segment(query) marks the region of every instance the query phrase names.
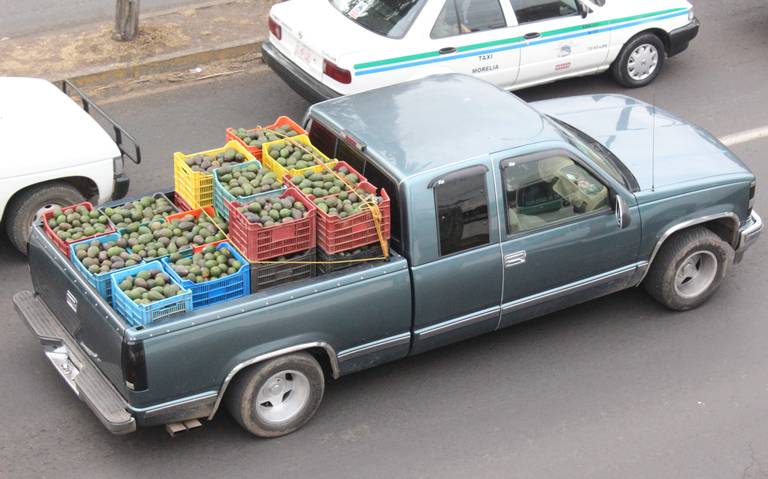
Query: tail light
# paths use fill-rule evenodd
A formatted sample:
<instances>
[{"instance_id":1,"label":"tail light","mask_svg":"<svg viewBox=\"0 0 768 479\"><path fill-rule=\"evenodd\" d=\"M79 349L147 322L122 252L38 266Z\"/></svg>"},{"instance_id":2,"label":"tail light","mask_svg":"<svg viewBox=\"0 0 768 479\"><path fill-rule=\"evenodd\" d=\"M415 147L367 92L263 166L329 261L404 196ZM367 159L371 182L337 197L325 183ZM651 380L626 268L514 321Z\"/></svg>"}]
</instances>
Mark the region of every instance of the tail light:
<instances>
[{"instance_id":1,"label":"tail light","mask_svg":"<svg viewBox=\"0 0 768 479\"><path fill-rule=\"evenodd\" d=\"M754 205L756 190L756 181L753 181L750 185L749 193L748 206L748 214L750 214L751 215Z\"/></svg>"},{"instance_id":2,"label":"tail light","mask_svg":"<svg viewBox=\"0 0 768 479\"><path fill-rule=\"evenodd\" d=\"M338 82L344 84L351 84L351 73L349 70L343 69L338 66L330 61L324 58L323 65L323 73L328 76L332 78Z\"/></svg>"},{"instance_id":3,"label":"tail light","mask_svg":"<svg viewBox=\"0 0 768 479\"><path fill-rule=\"evenodd\" d=\"M268 22L269 31L279 40L281 40L282 34L282 30L280 25L271 17L269 17Z\"/></svg>"},{"instance_id":4,"label":"tail light","mask_svg":"<svg viewBox=\"0 0 768 479\"><path fill-rule=\"evenodd\" d=\"M124 380L127 388L132 391L141 391L147 389L147 375L144 348L142 340L135 342L123 342L122 347L121 355Z\"/></svg>"}]
</instances>

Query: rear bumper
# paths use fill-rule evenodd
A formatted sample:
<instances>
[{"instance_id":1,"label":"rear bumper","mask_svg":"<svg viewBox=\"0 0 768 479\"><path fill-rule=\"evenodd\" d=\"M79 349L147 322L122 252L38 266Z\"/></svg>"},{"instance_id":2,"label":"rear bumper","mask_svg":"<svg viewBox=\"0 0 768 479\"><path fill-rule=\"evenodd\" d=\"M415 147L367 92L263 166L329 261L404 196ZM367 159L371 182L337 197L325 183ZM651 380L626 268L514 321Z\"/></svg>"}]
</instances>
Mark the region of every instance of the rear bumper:
<instances>
[{"instance_id":1,"label":"rear bumper","mask_svg":"<svg viewBox=\"0 0 768 479\"><path fill-rule=\"evenodd\" d=\"M736 261L740 261L742 258L744 253L757 239L763 231L764 227L761 217L754 211L750 214L750 217L741 228L739 232L739 243L736 250Z\"/></svg>"},{"instance_id":2,"label":"rear bumper","mask_svg":"<svg viewBox=\"0 0 768 479\"><path fill-rule=\"evenodd\" d=\"M320 82L307 73L275 48L270 42L263 42L262 47L262 60L295 91L301 96L311 103L315 103L340 96L340 94Z\"/></svg>"},{"instance_id":3,"label":"rear bumper","mask_svg":"<svg viewBox=\"0 0 768 479\"><path fill-rule=\"evenodd\" d=\"M70 335L56 317L32 291L22 291L14 294L13 301L18 313L42 344L44 354L59 374L81 400L86 404L109 431L115 434L126 434L136 431L136 422L133 416L127 411L128 405L121 395L117 392L107 378L101 373L81 347Z\"/></svg>"},{"instance_id":4,"label":"rear bumper","mask_svg":"<svg viewBox=\"0 0 768 479\"><path fill-rule=\"evenodd\" d=\"M697 36L700 27L700 23L698 19L694 17L694 19L688 24L680 28L673 30L669 33L669 47L668 56L673 56L678 54L687 49L689 42Z\"/></svg>"}]
</instances>

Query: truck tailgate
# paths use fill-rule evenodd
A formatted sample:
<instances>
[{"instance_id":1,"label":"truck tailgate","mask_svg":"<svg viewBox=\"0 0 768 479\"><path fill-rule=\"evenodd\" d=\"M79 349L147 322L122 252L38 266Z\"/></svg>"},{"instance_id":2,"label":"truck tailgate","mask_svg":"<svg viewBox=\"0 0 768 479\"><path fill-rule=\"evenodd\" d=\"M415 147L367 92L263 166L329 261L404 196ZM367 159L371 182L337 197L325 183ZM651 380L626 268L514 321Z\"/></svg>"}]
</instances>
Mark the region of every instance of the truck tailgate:
<instances>
[{"instance_id":1,"label":"truck tailgate","mask_svg":"<svg viewBox=\"0 0 768 479\"><path fill-rule=\"evenodd\" d=\"M31 277L35 292L48 308L57 318L94 364L110 381L124 398L127 394L121 366L122 343L126 324L98 294L96 290L77 272L69 261L46 236L40 227L34 226L30 234L28 257Z\"/></svg>"}]
</instances>

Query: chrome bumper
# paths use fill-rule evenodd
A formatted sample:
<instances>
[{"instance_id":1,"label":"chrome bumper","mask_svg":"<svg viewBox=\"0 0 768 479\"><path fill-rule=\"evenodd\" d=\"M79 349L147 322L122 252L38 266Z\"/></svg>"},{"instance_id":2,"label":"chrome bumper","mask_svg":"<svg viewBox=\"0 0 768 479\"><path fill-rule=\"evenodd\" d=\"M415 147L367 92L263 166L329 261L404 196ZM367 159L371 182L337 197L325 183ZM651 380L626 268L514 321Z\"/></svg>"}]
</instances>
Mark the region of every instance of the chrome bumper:
<instances>
[{"instance_id":1,"label":"chrome bumper","mask_svg":"<svg viewBox=\"0 0 768 479\"><path fill-rule=\"evenodd\" d=\"M764 228L761 217L753 210L749 218L741 228L739 232L739 243L736 250L736 260L737 262L741 260L745 251L757 240Z\"/></svg>"}]
</instances>

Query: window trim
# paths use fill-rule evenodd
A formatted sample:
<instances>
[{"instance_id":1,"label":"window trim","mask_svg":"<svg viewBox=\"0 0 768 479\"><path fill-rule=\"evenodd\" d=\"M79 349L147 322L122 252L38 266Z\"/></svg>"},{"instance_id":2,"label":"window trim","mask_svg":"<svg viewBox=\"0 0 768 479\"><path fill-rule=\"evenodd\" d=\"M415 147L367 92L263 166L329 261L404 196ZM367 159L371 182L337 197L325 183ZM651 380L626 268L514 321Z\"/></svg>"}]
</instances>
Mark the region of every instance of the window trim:
<instances>
[{"instance_id":1,"label":"window trim","mask_svg":"<svg viewBox=\"0 0 768 479\"><path fill-rule=\"evenodd\" d=\"M617 194L604 177L578 159L572 152L562 149L551 149L503 159L499 163L500 178L502 187L504 210L504 232L506 237L503 241L519 238L530 234L537 233L558 227L581 220L599 216L609 212L613 214L612 199ZM517 164L543 160L555 156L565 156L579 166L583 168L600 182L608 191L609 205L591 212L565 218L530 229L513 232L509 231L509 209L506 185L505 169L509 167L509 163Z\"/></svg>"},{"instance_id":2,"label":"window trim","mask_svg":"<svg viewBox=\"0 0 768 479\"><path fill-rule=\"evenodd\" d=\"M440 41L453 38L460 38L466 35L470 35L502 30L511 26L506 12L504 11L503 0L496 0L498 4L502 19L503 25L499 27L490 29L466 32L466 33L459 32L459 33L442 37L437 37L433 36L434 29L440 17L440 13L442 13L442 7L438 12L437 16L429 30L429 39L435 41ZM459 0L444 0L443 6L447 5L448 2L455 2ZM458 17L458 6L456 6L457 14L457 21L459 21L459 29L460 30L461 24Z\"/></svg>"},{"instance_id":3,"label":"window trim","mask_svg":"<svg viewBox=\"0 0 768 479\"><path fill-rule=\"evenodd\" d=\"M477 164L472 165L435 177L428 183L427 188L433 190L433 195L435 226L437 249L437 256L434 260L441 260L455 255L462 254L490 246L495 243L492 241L490 223L491 219L490 210L490 206L492 199L487 184L487 176L490 170L486 165ZM484 180L484 185L486 201L488 229L488 242L465 249L446 254L442 254L442 245L440 239L440 229L439 206L437 199L438 186L442 186L442 182L466 178L481 173Z\"/></svg>"},{"instance_id":4,"label":"window trim","mask_svg":"<svg viewBox=\"0 0 768 479\"><path fill-rule=\"evenodd\" d=\"M569 18L575 16L582 16L582 10L583 6L579 0L575 0L577 7L577 11L569 15L552 17L529 21L521 22L517 13L517 11L513 3L514 0L508 0L511 10L515 17L518 26L528 25L535 24L540 22L551 21L559 19Z\"/></svg>"}]
</instances>

